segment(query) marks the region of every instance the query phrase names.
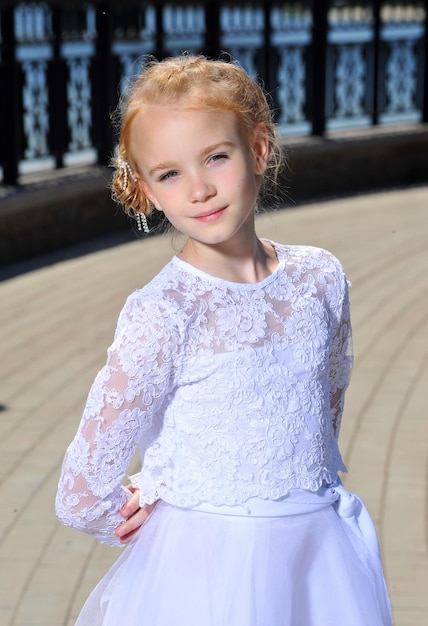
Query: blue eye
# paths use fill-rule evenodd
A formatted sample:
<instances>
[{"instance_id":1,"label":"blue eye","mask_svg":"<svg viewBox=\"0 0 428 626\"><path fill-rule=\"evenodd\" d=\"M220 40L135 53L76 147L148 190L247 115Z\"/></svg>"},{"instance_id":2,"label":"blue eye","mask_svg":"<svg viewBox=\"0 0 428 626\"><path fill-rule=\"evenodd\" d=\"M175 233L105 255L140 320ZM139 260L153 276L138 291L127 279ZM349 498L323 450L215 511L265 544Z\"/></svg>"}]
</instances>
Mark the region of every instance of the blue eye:
<instances>
[{"instance_id":1,"label":"blue eye","mask_svg":"<svg viewBox=\"0 0 428 626\"><path fill-rule=\"evenodd\" d=\"M170 171L160 176L158 180L161 182L169 179L173 178L179 174L175 171Z\"/></svg>"},{"instance_id":2,"label":"blue eye","mask_svg":"<svg viewBox=\"0 0 428 626\"><path fill-rule=\"evenodd\" d=\"M213 155L212 158L213 161L217 161L224 160L229 158L227 154L221 153L219 154Z\"/></svg>"}]
</instances>

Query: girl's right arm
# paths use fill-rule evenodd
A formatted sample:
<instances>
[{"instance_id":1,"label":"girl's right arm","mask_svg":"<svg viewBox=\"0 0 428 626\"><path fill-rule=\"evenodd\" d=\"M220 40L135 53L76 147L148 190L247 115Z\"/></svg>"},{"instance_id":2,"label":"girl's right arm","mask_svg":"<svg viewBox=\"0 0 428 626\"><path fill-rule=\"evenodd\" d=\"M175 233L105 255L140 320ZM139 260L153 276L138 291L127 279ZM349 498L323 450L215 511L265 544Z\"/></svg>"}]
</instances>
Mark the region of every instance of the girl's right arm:
<instances>
[{"instance_id":1,"label":"girl's right arm","mask_svg":"<svg viewBox=\"0 0 428 626\"><path fill-rule=\"evenodd\" d=\"M95 379L77 432L65 455L56 500L56 513L62 523L88 533L105 543L121 545L114 531L124 520L120 512L130 497L122 487L122 482L132 456L143 437L150 442L150 432L161 415L162 404L171 383L175 350L177 346L175 331L166 312L158 304L147 307L135 294L129 298L120 316L114 342L109 350L107 363Z\"/></svg>"}]
</instances>

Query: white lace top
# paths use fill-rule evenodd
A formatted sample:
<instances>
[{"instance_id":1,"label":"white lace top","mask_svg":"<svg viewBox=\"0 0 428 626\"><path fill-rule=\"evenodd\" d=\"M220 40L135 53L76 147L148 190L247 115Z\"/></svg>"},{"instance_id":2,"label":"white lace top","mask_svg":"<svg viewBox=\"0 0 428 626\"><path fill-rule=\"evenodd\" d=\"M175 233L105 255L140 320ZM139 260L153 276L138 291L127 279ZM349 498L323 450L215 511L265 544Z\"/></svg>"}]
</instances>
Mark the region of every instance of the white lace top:
<instances>
[{"instance_id":1,"label":"white lace top","mask_svg":"<svg viewBox=\"0 0 428 626\"><path fill-rule=\"evenodd\" d=\"M345 389L348 385L352 363L347 283L342 267L332 254L314 247L274 245L280 265L269 277L257 284L234 283L213 277L174 257L148 285L130 295L120 315L114 341L108 352L108 361L96 377L77 433L65 456L56 502L57 515L62 522L89 533L108 543L115 544L114 528L123 520L118 511L127 499L121 484L136 447L141 451L142 471L132 479L141 491L141 503L151 503L160 498L181 508L202 503L237 505L254 496L276 500L296 487L316 491L323 482L334 482L339 469L346 472L337 445Z\"/></svg>"}]
</instances>

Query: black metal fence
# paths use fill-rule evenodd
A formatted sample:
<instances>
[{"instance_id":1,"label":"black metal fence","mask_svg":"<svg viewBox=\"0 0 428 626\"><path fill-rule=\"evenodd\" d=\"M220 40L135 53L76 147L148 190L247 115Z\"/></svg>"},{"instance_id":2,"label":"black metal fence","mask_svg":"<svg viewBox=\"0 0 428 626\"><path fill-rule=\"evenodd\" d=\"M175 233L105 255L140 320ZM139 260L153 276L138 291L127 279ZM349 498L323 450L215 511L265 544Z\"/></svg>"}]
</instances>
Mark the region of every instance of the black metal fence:
<instances>
[{"instance_id":1,"label":"black metal fence","mask_svg":"<svg viewBox=\"0 0 428 626\"><path fill-rule=\"evenodd\" d=\"M66 167L75 163L107 163L115 146L110 117L125 86L127 77L138 72L142 57L150 53L160 58L187 50L216 57L224 51L237 59L251 75L262 80L270 94L280 130L285 135L323 134L326 130L413 121L428 121L427 38L428 0L319 0L247 2L143 2L123 1L64 2L47 0L43 2L1 2L0 7L0 110L2 126L0 145L0 183L15 186L21 174L33 170Z\"/></svg>"}]
</instances>

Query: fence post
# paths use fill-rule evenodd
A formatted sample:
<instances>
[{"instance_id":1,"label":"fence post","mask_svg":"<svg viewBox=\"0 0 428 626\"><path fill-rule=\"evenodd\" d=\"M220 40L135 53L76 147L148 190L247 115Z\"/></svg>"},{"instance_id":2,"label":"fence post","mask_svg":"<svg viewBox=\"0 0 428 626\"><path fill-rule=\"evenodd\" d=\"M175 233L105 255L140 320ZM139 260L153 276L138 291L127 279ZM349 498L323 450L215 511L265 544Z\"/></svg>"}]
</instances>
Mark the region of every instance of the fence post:
<instances>
[{"instance_id":1,"label":"fence post","mask_svg":"<svg viewBox=\"0 0 428 626\"><path fill-rule=\"evenodd\" d=\"M209 1L205 5L205 33L204 52L206 56L214 58L218 57L220 53L220 42L221 38L220 29L220 7L218 2Z\"/></svg>"},{"instance_id":2,"label":"fence post","mask_svg":"<svg viewBox=\"0 0 428 626\"><path fill-rule=\"evenodd\" d=\"M98 152L98 164L107 165L111 159L114 142L114 132L111 121L111 115L117 104L117 77L115 61L112 50L113 38L113 1L106 0L96 5L96 23L97 39L95 56L92 60L92 74L91 78L92 86L92 113L93 143Z\"/></svg>"},{"instance_id":3,"label":"fence post","mask_svg":"<svg viewBox=\"0 0 428 626\"><path fill-rule=\"evenodd\" d=\"M67 96L68 68L66 60L61 57L62 24L61 21L61 9L54 5L51 10L53 39L53 52L52 59L49 63L48 68L49 114L49 145L51 154L55 157L56 167L61 168L64 164L64 155L68 148L70 140L70 132L68 120L68 109L69 109Z\"/></svg>"},{"instance_id":4,"label":"fence post","mask_svg":"<svg viewBox=\"0 0 428 626\"><path fill-rule=\"evenodd\" d=\"M155 20L156 24L155 41L155 55L158 60L164 58L166 53L164 44L165 42L165 37L163 20L164 2L157 2L155 5Z\"/></svg>"},{"instance_id":5,"label":"fence post","mask_svg":"<svg viewBox=\"0 0 428 626\"><path fill-rule=\"evenodd\" d=\"M311 96L313 116L312 134L323 136L326 126L326 73L327 51L328 23L328 16L329 0L313 0L312 6L313 20L312 43L312 92Z\"/></svg>"},{"instance_id":6,"label":"fence post","mask_svg":"<svg viewBox=\"0 0 428 626\"><path fill-rule=\"evenodd\" d=\"M263 54L263 67L261 68L261 72L265 86L266 91L272 94L276 86L274 83L274 79L275 73L272 67L272 54L271 37L272 33L271 20L272 2L269 0L263 3L264 23Z\"/></svg>"},{"instance_id":7,"label":"fence post","mask_svg":"<svg viewBox=\"0 0 428 626\"><path fill-rule=\"evenodd\" d=\"M0 92L0 114L3 121L2 130L2 140L0 144L0 163L3 167L3 184L10 185L16 185L18 177L18 163L21 155L22 127L22 75L20 66L16 59L16 39L14 21L14 7L9 5L1 10L1 55L0 74L2 85Z\"/></svg>"},{"instance_id":8,"label":"fence post","mask_svg":"<svg viewBox=\"0 0 428 626\"><path fill-rule=\"evenodd\" d=\"M428 0L425 0L424 4L425 6L425 15L424 48L424 58L423 85L423 93L422 116L422 121L426 123L428 122Z\"/></svg>"},{"instance_id":9,"label":"fence post","mask_svg":"<svg viewBox=\"0 0 428 626\"><path fill-rule=\"evenodd\" d=\"M380 41L381 19L381 8L382 0L373 0L373 74L372 78L373 82L373 94L372 105L373 109L372 116L372 124L376 126L379 122L379 94L381 86L380 81L379 64L380 66Z\"/></svg>"}]
</instances>

